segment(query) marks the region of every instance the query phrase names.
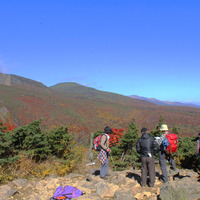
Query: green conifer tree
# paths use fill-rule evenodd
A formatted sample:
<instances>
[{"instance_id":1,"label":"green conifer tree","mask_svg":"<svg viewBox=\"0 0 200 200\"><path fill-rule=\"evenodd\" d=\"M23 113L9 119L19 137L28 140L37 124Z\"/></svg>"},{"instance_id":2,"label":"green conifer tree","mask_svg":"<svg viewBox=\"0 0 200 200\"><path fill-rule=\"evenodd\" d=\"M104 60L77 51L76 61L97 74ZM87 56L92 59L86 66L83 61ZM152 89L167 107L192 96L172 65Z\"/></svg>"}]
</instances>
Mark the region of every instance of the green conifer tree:
<instances>
[{"instance_id":1,"label":"green conifer tree","mask_svg":"<svg viewBox=\"0 0 200 200\"><path fill-rule=\"evenodd\" d=\"M129 125L128 130L123 136L120 141L120 145L112 148L113 155L115 155L115 164L118 169L121 170L128 166L129 165L137 166L139 165L138 161L140 156L139 155L136 151L136 144L139 137L137 125L135 123L135 119L132 119L131 123Z\"/></svg>"}]
</instances>

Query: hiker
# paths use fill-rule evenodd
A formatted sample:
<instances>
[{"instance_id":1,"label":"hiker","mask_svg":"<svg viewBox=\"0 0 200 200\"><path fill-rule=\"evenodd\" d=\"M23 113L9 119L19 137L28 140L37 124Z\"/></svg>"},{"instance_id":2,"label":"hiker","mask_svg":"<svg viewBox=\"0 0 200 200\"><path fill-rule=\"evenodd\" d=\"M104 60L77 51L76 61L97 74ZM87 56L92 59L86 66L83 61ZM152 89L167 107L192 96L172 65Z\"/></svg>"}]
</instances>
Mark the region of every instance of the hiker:
<instances>
[{"instance_id":1,"label":"hiker","mask_svg":"<svg viewBox=\"0 0 200 200\"><path fill-rule=\"evenodd\" d=\"M112 131L110 127L108 126L104 128L104 132L102 137L101 138L101 143L100 141L101 149L99 153L97 158L101 161L100 177L103 179L107 180L106 176L108 172L109 163L108 154L112 152L111 151L109 147L109 140L110 136L108 134L112 133Z\"/></svg>"},{"instance_id":2,"label":"hiker","mask_svg":"<svg viewBox=\"0 0 200 200\"><path fill-rule=\"evenodd\" d=\"M140 154L141 158L141 165L142 163L141 172L141 186L144 187L147 183L147 173L149 173L149 178L150 180L149 187L153 187L155 182L155 164L154 155L156 154L157 150L157 145L154 139L150 135L150 131L146 128L142 128L141 132L142 134L141 138L139 138L136 145L136 149L139 154Z\"/></svg>"},{"instance_id":3,"label":"hiker","mask_svg":"<svg viewBox=\"0 0 200 200\"><path fill-rule=\"evenodd\" d=\"M196 152L196 156L199 156L200 154L200 131L198 134L197 147Z\"/></svg>"},{"instance_id":4,"label":"hiker","mask_svg":"<svg viewBox=\"0 0 200 200\"><path fill-rule=\"evenodd\" d=\"M164 148L162 144L163 140L165 139L167 134L169 134L168 130L168 126L165 124L163 124L162 126L161 124L160 131L162 131L162 135L161 136L157 141L157 142L160 147L160 149L158 153L159 155L159 161L162 173L163 176L161 180L165 183L169 182L168 181L168 176L166 164L166 160L168 160L168 161L171 166L170 174L171 176L177 174L178 172L178 171L174 162L172 155L167 153L166 152L163 148Z\"/></svg>"}]
</instances>

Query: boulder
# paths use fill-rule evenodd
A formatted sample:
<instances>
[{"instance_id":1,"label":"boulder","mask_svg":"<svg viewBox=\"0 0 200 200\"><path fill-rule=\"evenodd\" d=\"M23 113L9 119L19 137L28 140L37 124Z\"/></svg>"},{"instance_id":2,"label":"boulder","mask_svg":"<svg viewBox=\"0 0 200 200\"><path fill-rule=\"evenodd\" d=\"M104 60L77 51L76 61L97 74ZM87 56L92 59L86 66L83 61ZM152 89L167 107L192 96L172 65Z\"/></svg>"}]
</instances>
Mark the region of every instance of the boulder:
<instances>
[{"instance_id":1,"label":"boulder","mask_svg":"<svg viewBox=\"0 0 200 200\"><path fill-rule=\"evenodd\" d=\"M25 185L26 185L27 181L27 179L17 179L13 181L13 183L16 187L21 188Z\"/></svg>"},{"instance_id":2,"label":"boulder","mask_svg":"<svg viewBox=\"0 0 200 200\"><path fill-rule=\"evenodd\" d=\"M186 177L175 181L169 182L168 183L163 185L160 190L160 199L163 200L169 200L173 199L180 200L198 200L200 197L200 182L189 177Z\"/></svg>"},{"instance_id":3,"label":"boulder","mask_svg":"<svg viewBox=\"0 0 200 200\"><path fill-rule=\"evenodd\" d=\"M136 200L132 194L131 195L129 190L121 189L120 189L118 190L114 193L114 199L117 200Z\"/></svg>"},{"instance_id":4,"label":"boulder","mask_svg":"<svg viewBox=\"0 0 200 200\"><path fill-rule=\"evenodd\" d=\"M4 186L0 186L0 199L3 200L5 199L6 200L10 197L17 192L17 189L15 189L11 187L8 185L2 185Z\"/></svg>"}]
</instances>

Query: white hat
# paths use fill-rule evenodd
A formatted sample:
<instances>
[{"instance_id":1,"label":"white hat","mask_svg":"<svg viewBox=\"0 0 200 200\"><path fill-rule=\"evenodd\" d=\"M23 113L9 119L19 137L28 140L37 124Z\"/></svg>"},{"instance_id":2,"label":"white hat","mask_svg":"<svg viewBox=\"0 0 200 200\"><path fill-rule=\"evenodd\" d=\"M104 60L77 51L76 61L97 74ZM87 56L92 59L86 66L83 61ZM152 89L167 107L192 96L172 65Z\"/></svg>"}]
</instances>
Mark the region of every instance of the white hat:
<instances>
[{"instance_id":1,"label":"white hat","mask_svg":"<svg viewBox=\"0 0 200 200\"><path fill-rule=\"evenodd\" d=\"M167 131L168 130L168 126L166 124L163 124L162 126L161 124L160 131Z\"/></svg>"}]
</instances>

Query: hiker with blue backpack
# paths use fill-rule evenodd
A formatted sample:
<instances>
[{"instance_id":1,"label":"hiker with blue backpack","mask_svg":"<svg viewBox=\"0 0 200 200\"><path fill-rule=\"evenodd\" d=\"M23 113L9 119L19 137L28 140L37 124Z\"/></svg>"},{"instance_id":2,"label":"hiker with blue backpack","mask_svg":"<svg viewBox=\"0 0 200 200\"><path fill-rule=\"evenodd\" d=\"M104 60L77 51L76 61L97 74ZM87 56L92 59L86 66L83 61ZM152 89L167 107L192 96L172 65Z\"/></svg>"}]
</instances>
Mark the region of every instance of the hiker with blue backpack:
<instances>
[{"instance_id":1,"label":"hiker with blue backpack","mask_svg":"<svg viewBox=\"0 0 200 200\"><path fill-rule=\"evenodd\" d=\"M168 182L168 176L166 164L166 160L168 161L171 167L170 174L172 176L178 173L178 171L174 162L174 160L171 153L176 151L177 147L177 136L174 134L169 134L168 127L166 124L162 124L160 128L160 131L162 131L162 134L160 138L156 140L156 141L160 147L160 149L158 153L159 155L159 161L162 173L163 176L161 180L166 183Z\"/></svg>"},{"instance_id":2,"label":"hiker with blue backpack","mask_svg":"<svg viewBox=\"0 0 200 200\"><path fill-rule=\"evenodd\" d=\"M101 148L99 152L97 157L101 162L100 177L103 179L107 180L106 174L107 175L108 174L109 162L108 156L111 151L109 147L109 138L110 138L109 134L113 133L111 128L108 126L104 128L104 132L100 140L100 146Z\"/></svg>"}]
</instances>

